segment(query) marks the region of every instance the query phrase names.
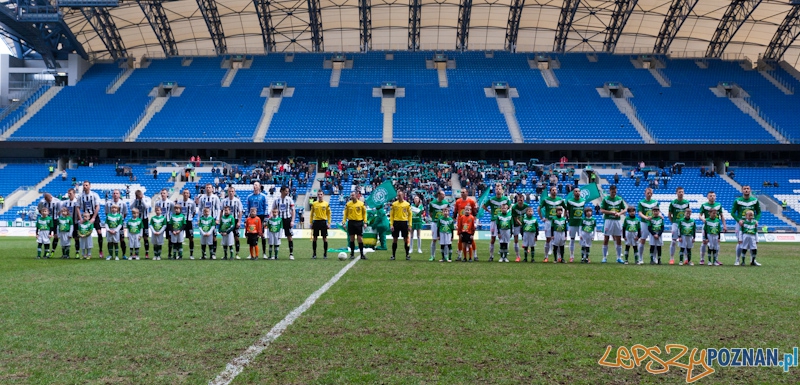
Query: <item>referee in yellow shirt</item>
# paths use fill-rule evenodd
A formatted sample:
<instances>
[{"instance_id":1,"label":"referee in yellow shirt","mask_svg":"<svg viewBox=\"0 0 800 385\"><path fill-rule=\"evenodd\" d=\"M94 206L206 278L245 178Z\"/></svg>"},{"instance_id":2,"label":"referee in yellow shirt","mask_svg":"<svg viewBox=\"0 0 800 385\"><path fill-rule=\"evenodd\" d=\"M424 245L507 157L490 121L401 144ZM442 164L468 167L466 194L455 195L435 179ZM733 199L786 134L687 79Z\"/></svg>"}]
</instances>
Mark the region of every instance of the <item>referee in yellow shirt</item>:
<instances>
[{"instance_id":1,"label":"referee in yellow shirt","mask_svg":"<svg viewBox=\"0 0 800 385\"><path fill-rule=\"evenodd\" d=\"M356 191L351 193L350 199L345 206L344 214L344 218L347 222L347 232L349 236L350 255L350 259L354 259L355 239L357 236L360 253L360 258L365 260L363 241L362 235L366 220L366 211L364 203L359 200L360 193Z\"/></svg>"},{"instance_id":2,"label":"referee in yellow shirt","mask_svg":"<svg viewBox=\"0 0 800 385\"><path fill-rule=\"evenodd\" d=\"M397 200L392 203L389 216L392 235L393 239L392 252L391 260L395 260L398 238L401 234L403 236L406 256L406 260L410 260L409 244L408 237L410 228L412 224L412 216L409 202L405 201L403 191L397 191Z\"/></svg>"},{"instance_id":3,"label":"referee in yellow shirt","mask_svg":"<svg viewBox=\"0 0 800 385\"><path fill-rule=\"evenodd\" d=\"M323 259L327 259L327 253L328 245L327 236L331 221L331 211L329 203L324 200L324 194L320 189L317 193L317 200L311 204L311 213L310 218L313 235L313 239L312 243L313 251L312 259L317 259L317 241L320 234L323 239L323 243L324 247L323 252Z\"/></svg>"}]
</instances>

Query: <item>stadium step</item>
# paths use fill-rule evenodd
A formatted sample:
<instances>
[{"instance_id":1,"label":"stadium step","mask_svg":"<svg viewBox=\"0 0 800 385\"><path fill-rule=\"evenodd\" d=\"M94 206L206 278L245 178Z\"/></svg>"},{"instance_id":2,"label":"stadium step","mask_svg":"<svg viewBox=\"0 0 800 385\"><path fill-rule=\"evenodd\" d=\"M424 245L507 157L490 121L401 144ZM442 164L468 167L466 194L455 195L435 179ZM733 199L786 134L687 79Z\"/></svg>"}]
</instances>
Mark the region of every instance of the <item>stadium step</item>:
<instances>
[{"instance_id":1,"label":"stadium step","mask_svg":"<svg viewBox=\"0 0 800 385\"><path fill-rule=\"evenodd\" d=\"M133 125L124 139L125 142L135 142L138 137L156 113L158 113L164 106L170 98L169 94L166 96L153 98L147 106L144 112L137 123Z\"/></svg>"},{"instance_id":2,"label":"stadium step","mask_svg":"<svg viewBox=\"0 0 800 385\"><path fill-rule=\"evenodd\" d=\"M783 69L789 74L796 80L800 83L800 72L789 63L783 60L779 62L779 66Z\"/></svg>"},{"instance_id":3,"label":"stadium step","mask_svg":"<svg viewBox=\"0 0 800 385\"><path fill-rule=\"evenodd\" d=\"M393 116L396 111L396 98L381 98L381 111L383 115L383 143L393 143Z\"/></svg>"},{"instance_id":4,"label":"stadium step","mask_svg":"<svg viewBox=\"0 0 800 385\"><path fill-rule=\"evenodd\" d=\"M129 68L119 74L109 85L106 90L106 94L114 94L122 85L134 72L135 68Z\"/></svg>"},{"instance_id":5,"label":"stadium step","mask_svg":"<svg viewBox=\"0 0 800 385\"><path fill-rule=\"evenodd\" d=\"M541 74L548 88L555 88L559 87L560 84L553 70L549 68L545 69L540 69Z\"/></svg>"},{"instance_id":6,"label":"stadium step","mask_svg":"<svg viewBox=\"0 0 800 385\"><path fill-rule=\"evenodd\" d=\"M332 65L332 70L330 78L330 87L334 88L339 86L342 68L344 67L344 63L340 62L333 62Z\"/></svg>"},{"instance_id":7,"label":"stadium step","mask_svg":"<svg viewBox=\"0 0 800 385\"><path fill-rule=\"evenodd\" d=\"M775 72L769 71L760 70L759 73L766 79L782 92L786 95L793 95L794 93L793 87L785 80L779 78Z\"/></svg>"},{"instance_id":8,"label":"stadium step","mask_svg":"<svg viewBox=\"0 0 800 385\"><path fill-rule=\"evenodd\" d=\"M39 111L63 89L63 86L53 86L46 91L41 97L28 107L25 114L15 123L8 128L0 137L0 141L5 141L12 135Z\"/></svg>"},{"instance_id":9,"label":"stadium step","mask_svg":"<svg viewBox=\"0 0 800 385\"><path fill-rule=\"evenodd\" d=\"M238 68L230 68L226 73L221 83L221 87L230 87L230 86L238 72Z\"/></svg>"},{"instance_id":10,"label":"stadium step","mask_svg":"<svg viewBox=\"0 0 800 385\"><path fill-rule=\"evenodd\" d=\"M60 176L60 170L56 170L54 173L49 175L34 186L24 188L20 188L23 192L15 202L11 202L11 199L6 199L6 207L17 206L28 206L39 200L41 196L40 190L44 188L52 181L56 178ZM0 212L1 216L5 212Z\"/></svg>"},{"instance_id":11,"label":"stadium step","mask_svg":"<svg viewBox=\"0 0 800 385\"><path fill-rule=\"evenodd\" d=\"M437 62L436 65L437 72L439 85L440 88L447 88L448 86L448 82L446 70L446 64L448 63L442 62Z\"/></svg>"},{"instance_id":12,"label":"stadium step","mask_svg":"<svg viewBox=\"0 0 800 385\"><path fill-rule=\"evenodd\" d=\"M462 186L460 182L460 178L458 174L459 173L453 172L451 175L451 188L454 194L462 189Z\"/></svg>"},{"instance_id":13,"label":"stadium step","mask_svg":"<svg viewBox=\"0 0 800 385\"><path fill-rule=\"evenodd\" d=\"M253 137L253 142L263 142L275 113L277 113L283 98L281 97L271 97L273 98L268 98L264 105L262 115L259 121L256 132Z\"/></svg>"},{"instance_id":14,"label":"stadium step","mask_svg":"<svg viewBox=\"0 0 800 385\"><path fill-rule=\"evenodd\" d=\"M630 122L635 128L645 142L649 144L654 144L656 141L645 124L641 121L635 108L628 98L612 98L612 100L620 112L626 116Z\"/></svg>"},{"instance_id":15,"label":"stadium step","mask_svg":"<svg viewBox=\"0 0 800 385\"><path fill-rule=\"evenodd\" d=\"M648 70L650 73L658 82L662 87L671 87L671 82L662 71L658 68L649 68Z\"/></svg>"},{"instance_id":16,"label":"stadium step","mask_svg":"<svg viewBox=\"0 0 800 385\"><path fill-rule=\"evenodd\" d=\"M762 114L757 106L753 105L746 98L728 98L735 105L744 113L748 115L775 138L779 142L783 144L791 144L790 140L784 136L776 126L766 119L766 115Z\"/></svg>"},{"instance_id":17,"label":"stadium step","mask_svg":"<svg viewBox=\"0 0 800 385\"><path fill-rule=\"evenodd\" d=\"M510 97L504 98L497 97L496 100L500 111L504 117L512 139L513 143L523 143L524 141L515 112L515 107Z\"/></svg>"}]
</instances>

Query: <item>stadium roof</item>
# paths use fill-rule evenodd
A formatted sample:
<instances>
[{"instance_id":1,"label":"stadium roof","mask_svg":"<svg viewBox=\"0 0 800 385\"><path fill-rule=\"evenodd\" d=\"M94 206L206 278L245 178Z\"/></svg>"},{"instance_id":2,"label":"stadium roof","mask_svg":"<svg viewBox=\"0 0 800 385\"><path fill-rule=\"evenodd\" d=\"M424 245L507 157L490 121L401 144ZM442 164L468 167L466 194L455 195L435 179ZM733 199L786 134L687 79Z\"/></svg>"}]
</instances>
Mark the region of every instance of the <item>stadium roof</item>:
<instances>
[{"instance_id":1,"label":"stadium roof","mask_svg":"<svg viewBox=\"0 0 800 385\"><path fill-rule=\"evenodd\" d=\"M506 46L510 15L521 4L516 52L553 51L563 9L569 19L571 9L575 13L563 44L565 52L603 51L609 25L619 4L632 7L629 18L622 28L614 53L652 53L671 7L694 5L665 51L675 57L704 57L731 2L723 0L622 0L612 1L590 0L265 0L184 0L164 2L122 0L117 7L106 9L128 56L140 57L146 53L152 57L163 56L171 50L181 56L227 53L263 54L268 37L275 52L351 52L360 50L363 19L370 19L371 50L407 50L414 19L410 12L414 4L420 4L418 50L504 50ZM767 50L768 45L793 5L790 0L733 1L743 7L745 15L733 18L733 35L724 51L724 58L747 57L754 61ZM89 56L99 58L111 58L106 36L114 36L90 23L92 13L78 8L61 8L64 20ZM797 67L800 59L800 42L793 42L782 58ZM271 33L262 34L261 20L272 24ZM160 37L155 31L167 27L174 39L163 31ZM735 31L736 20L743 20L741 27ZM309 22L313 15L321 16L315 23ZM214 6L217 10L219 24L215 23ZM158 13L167 16L159 23ZM460 29L462 19L468 27ZM150 12L150 23L145 12ZM754 7L753 14L745 16Z\"/></svg>"}]
</instances>

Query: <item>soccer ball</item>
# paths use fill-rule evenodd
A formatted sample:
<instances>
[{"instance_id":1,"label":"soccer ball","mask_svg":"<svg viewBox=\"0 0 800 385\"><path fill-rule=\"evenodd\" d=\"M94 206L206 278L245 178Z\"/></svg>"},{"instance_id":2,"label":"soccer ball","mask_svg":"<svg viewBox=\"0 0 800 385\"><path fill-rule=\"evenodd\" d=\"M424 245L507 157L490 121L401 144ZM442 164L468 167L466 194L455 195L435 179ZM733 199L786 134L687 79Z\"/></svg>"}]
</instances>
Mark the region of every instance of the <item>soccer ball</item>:
<instances>
[{"instance_id":1,"label":"soccer ball","mask_svg":"<svg viewBox=\"0 0 800 385\"><path fill-rule=\"evenodd\" d=\"M346 253L344 252L340 252L338 255L338 259L341 261L343 261L347 259L348 257Z\"/></svg>"}]
</instances>

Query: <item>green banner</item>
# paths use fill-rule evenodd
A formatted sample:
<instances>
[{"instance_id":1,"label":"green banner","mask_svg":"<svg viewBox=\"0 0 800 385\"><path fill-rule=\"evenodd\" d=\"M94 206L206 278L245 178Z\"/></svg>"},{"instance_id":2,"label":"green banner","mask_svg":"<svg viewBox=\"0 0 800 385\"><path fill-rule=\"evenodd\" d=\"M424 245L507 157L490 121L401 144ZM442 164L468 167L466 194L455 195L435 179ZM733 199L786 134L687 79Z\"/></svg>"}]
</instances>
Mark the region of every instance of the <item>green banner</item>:
<instances>
[{"instance_id":1,"label":"green banner","mask_svg":"<svg viewBox=\"0 0 800 385\"><path fill-rule=\"evenodd\" d=\"M483 208L487 201L488 201L490 192L490 188L487 187L486 189L481 195L478 199L477 203L478 205L478 211L476 215L477 218L481 218L485 212L484 208Z\"/></svg>"},{"instance_id":2,"label":"green banner","mask_svg":"<svg viewBox=\"0 0 800 385\"><path fill-rule=\"evenodd\" d=\"M382 184L373 190L369 197L365 200L365 204L369 207L376 208L383 205L388 202L396 198L397 194L395 189L390 181L387 181Z\"/></svg>"},{"instance_id":3,"label":"green banner","mask_svg":"<svg viewBox=\"0 0 800 385\"><path fill-rule=\"evenodd\" d=\"M597 184L593 183L590 183L579 187L581 188L581 198L585 199L587 202L592 201L598 198L602 198L603 194L602 190L598 190Z\"/></svg>"}]
</instances>

